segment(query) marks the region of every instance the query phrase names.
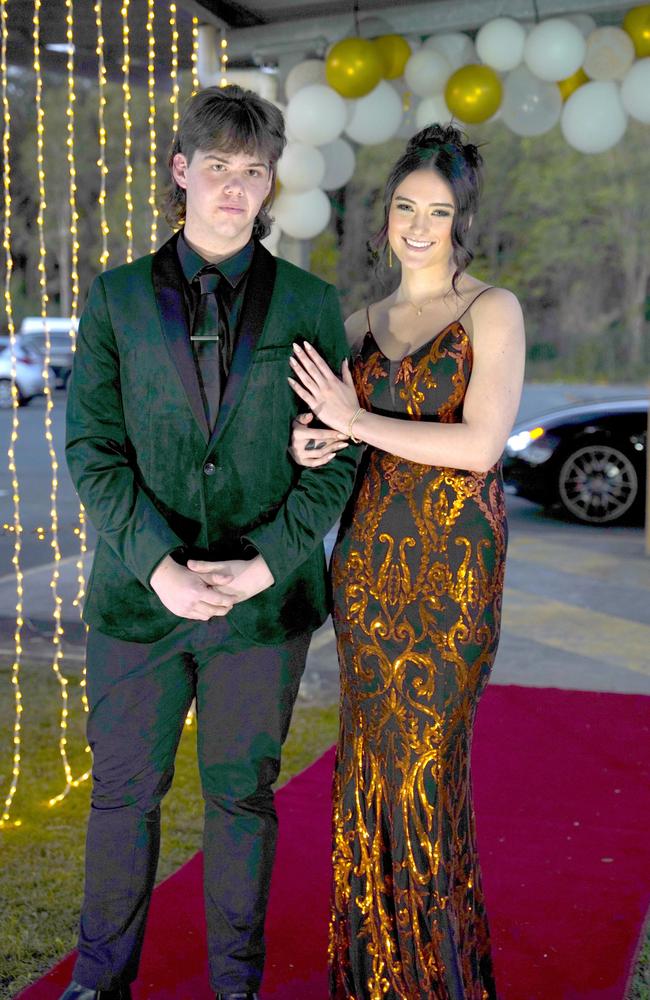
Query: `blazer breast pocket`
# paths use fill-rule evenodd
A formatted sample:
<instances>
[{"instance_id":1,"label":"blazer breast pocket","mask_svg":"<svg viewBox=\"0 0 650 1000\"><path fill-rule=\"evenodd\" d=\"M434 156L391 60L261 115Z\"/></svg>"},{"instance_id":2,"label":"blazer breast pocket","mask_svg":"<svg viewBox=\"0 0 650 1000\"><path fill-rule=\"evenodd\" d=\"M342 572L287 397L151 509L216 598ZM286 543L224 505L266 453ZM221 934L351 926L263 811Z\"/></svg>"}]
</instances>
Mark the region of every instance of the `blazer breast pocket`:
<instances>
[{"instance_id":1,"label":"blazer breast pocket","mask_svg":"<svg viewBox=\"0 0 650 1000\"><path fill-rule=\"evenodd\" d=\"M258 364L267 364L273 362L284 362L288 365L289 359L292 354L293 345L291 343L284 345L274 345L266 347L260 347L255 352L252 360L254 365Z\"/></svg>"}]
</instances>

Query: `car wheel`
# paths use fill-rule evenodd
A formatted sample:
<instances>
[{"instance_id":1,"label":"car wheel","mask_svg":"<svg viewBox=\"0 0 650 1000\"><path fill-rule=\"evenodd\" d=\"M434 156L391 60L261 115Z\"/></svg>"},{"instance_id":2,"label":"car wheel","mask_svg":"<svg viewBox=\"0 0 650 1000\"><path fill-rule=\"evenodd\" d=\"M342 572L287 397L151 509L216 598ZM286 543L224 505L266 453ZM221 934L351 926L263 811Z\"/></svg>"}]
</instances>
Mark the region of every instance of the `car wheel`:
<instances>
[{"instance_id":1,"label":"car wheel","mask_svg":"<svg viewBox=\"0 0 650 1000\"><path fill-rule=\"evenodd\" d=\"M558 491L560 500L566 511L573 517L585 523L600 524L616 522L629 512L637 500L639 492L639 480L633 461L621 450L605 442L591 442L573 450L561 465L558 478Z\"/></svg>"},{"instance_id":2,"label":"car wheel","mask_svg":"<svg viewBox=\"0 0 650 1000\"><path fill-rule=\"evenodd\" d=\"M7 410L12 408L13 404L11 384L11 380L3 377L0 381L0 410Z\"/></svg>"}]
</instances>

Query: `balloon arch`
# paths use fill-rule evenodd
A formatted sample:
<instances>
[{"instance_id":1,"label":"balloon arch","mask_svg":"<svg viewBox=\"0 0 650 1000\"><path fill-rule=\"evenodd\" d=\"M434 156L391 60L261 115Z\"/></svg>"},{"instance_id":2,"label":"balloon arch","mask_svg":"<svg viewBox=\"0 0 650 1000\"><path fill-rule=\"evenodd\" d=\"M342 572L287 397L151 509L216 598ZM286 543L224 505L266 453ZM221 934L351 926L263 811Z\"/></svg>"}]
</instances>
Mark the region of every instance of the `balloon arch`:
<instances>
[{"instance_id":1,"label":"balloon arch","mask_svg":"<svg viewBox=\"0 0 650 1000\"><path fill-rule=\"evenodd\" d=\"M567 144L583 154L603 153L620 142L631 118L650 125L650 3L629 9L620 26L599 27L589 14L575 14L526 24L509 17L498 17L482 25L473 40L467 33L453 32L426 37L386 34L375 37L346 37L331 46L325 59L307 59L292 68L284 81L285 103L279 105L285 113L289 142L277 168L281 189L273 207L276 224L267 244L274 250L281 233L297 239L312 239L327 227L331 209L326 192L343 187L355 173L355 145L377 145L397 136L407 137L429 123L455 121L468 126L498 119L518 136L541 136L559 123ZM217 45L216 31L208 28L202 35L203 46ZM204 85L216 81L206 73L201 80Z\"/></svg>"}]
</instances>

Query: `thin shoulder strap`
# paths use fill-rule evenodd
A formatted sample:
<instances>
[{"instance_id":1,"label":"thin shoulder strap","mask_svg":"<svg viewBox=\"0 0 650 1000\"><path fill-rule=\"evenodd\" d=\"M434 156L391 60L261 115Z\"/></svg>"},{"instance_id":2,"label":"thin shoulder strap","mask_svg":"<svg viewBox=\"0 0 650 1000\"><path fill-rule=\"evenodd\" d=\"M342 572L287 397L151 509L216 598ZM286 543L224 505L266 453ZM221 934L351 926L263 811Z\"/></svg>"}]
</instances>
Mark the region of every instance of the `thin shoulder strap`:
<instances>
[{"instance_id":1,"label":"thin shoulder strap","mask_svg":"<svg viewBox=\"0 0 650 1000\"><path fill-rule=\"evenodd\" d=\"M369 306L366 306L367 327L369 332L372 332L371 328L369 310Z\"/></svg>"},{"instance_id":2,"label":"thin shoulder strap","mask_svg":"<svg viewBox=\"0 0 650 1000\"><path fill-rule=\"evenodd\" d=\"M490 290L495 286L488 286L481 290L472 300L466 308L457 318L456 322L459 322L466 314L471 308L474 304L483 294L489 290Z\"/></svg>"}]
</instances>

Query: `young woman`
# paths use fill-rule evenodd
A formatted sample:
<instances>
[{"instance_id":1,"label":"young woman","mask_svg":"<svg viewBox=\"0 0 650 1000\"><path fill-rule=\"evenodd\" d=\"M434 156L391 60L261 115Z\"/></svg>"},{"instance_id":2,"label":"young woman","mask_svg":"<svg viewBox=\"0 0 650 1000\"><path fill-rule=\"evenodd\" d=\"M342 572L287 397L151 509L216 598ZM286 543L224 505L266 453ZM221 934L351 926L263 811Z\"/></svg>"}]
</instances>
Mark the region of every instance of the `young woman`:
<instances>
[{"instance_id":1,"label":"young woman","mask_svg":"<svg viewBox=\"0 0 650 1000\"><path fill-rule=\"evenodd\" d=\"M431 126L414 136L385 184L385 222L377 238L390 266L402 266L398 290L349 317L346 326L354 360L339 379L311 347L294 346L292 387L327 429L295 428L292 445L294 459L313 467L327 463L351 439L367 446L333 556L334 617L341 671L341 719L334 793L334 878L330 935L331 997L340 1000L493 1000L496 995L476 844L469 763L475 708L488 680L498 644L507 530L499 459L517 411L523 378L524 334L520 304L509 291L484 284L465 270L473 257L466 240L478 203L482 162L479 152L454 127Z\"/></svg>"}]
</instances>

